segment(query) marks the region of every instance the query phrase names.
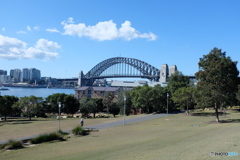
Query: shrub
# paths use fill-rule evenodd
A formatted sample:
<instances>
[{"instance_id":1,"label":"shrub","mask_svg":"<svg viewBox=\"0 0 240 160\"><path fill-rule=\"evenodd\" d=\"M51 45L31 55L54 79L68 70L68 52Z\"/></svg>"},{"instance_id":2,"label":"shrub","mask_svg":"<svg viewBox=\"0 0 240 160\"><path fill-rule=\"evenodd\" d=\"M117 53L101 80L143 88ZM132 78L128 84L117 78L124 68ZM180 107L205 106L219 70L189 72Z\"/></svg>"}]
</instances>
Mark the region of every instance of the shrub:
<instances>
[{"instance_id":1,"label":"shrub","mask_svg":"<svg viewBox=\"0 0 240 160\"><path fill-rule=\"evenodd\" d=\"M57 132L61 135L68 135L70 133L66 132L65 132L61 130Z\"/></svg>"},{"instance_id":2,"label":"shrub","mask_svg":"<svg viewBox=\"0 0 240 160\"><path fill-rule=\"evenodd\" d=\"M75 135L86 135L89 133L80 126L78 126L76 127L73 129L72 128L72 133Z\"/></svg>"},{"instance_id":3,"label":"shrub","mask_svg":"<svg viewBox=\"0 0 240 160\"><path fill-rule=\"evenodd\" d=\"M56 140L63 140L63 139L62 135L61 135L57 133L52 133L48 134L44 134L32 139L32 143L35 144L43 143L44 142L48 142Z\"/></svg>"},{"instance_id":4,"label":"shrub","mask_svg":"<svg viewBox=\"0 0 240 160\"><path fill-rule=\"evenodd\" d=\"M23 148L23 146L21 142L20 141L10 140L9 142L0 146L1 149L6 149L4 150L11 149L18 149Z\"/></svg>"}]
</instances>

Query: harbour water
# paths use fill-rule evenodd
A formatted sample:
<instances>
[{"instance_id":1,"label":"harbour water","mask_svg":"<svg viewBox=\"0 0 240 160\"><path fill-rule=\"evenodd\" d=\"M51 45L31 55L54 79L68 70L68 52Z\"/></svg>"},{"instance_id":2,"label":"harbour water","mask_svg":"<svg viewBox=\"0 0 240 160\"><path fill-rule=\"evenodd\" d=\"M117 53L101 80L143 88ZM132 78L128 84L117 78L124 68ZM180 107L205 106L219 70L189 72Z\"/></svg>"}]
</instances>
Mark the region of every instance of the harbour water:
<instances>
[{"instance_id":1,"label":"harbour water","mask_svg":"<svg viewBox=\"0 0 240 160\"><path fill-rule=\"evenodd\" d=\"M12 87L8 87L9 90L0 90L1 96L8 95L12 95L18 97L30 96L33 95L37 97L41 97L45 98L50 95L57 93L61 93L70 94L74 95L75 93L74 89L70 89L54 88L28 88Z\"/></svg>"}]
</instances>

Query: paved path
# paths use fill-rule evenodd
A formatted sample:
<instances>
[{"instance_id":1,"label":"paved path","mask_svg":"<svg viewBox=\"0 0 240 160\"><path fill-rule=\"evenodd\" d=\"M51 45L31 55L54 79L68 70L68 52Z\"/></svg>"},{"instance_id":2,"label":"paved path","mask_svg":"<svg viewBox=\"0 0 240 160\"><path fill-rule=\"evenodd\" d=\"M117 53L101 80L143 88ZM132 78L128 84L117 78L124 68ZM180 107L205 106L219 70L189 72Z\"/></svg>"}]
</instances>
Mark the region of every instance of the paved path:
<instances>
[{"instance_id":1,"label":"paved path","mask_svg":"<svg viewBox=\"0 0 240 160\"><path fill-rule=\"evenodd\" d=\"M154 115L150 115L139 117L127 119L125 120L125 124L129 124L143 121L157 118L165 116L168 116L165 114L152 114ZM92 128L96 129L100 130L98 129L103 129L112 127L122 125L124 124L124 120L120 120L120 121L111 122L102 124L95 125L83 127L86 128Z\"/></svg>"},{"instance_id":2,"label":"paved path","mask_svg":"<svg viewBox=\"0 0 240 160\"><path fill-rule=\"evenodd\" d=\"M167 116L167 114L153 114L151 115L150 115L139 117L127 119L125 119L125 124L129 124L143 121L157 118ZM86 128L91 128L96 129L98 130L112 127L122 125L124 124L124 120L119 120L121 121L118 121L106 123L94 125L83 127ZM21 141L22 141L34 138L40 135L34 135L32 136L24 137L16 139L14 140ZM0 144L3 144L8 142L8 140L4 141L0 141ZM71 130L70 128L69 130L65 130L65 132L70 132Z\"/></svg>"}]
</instances>

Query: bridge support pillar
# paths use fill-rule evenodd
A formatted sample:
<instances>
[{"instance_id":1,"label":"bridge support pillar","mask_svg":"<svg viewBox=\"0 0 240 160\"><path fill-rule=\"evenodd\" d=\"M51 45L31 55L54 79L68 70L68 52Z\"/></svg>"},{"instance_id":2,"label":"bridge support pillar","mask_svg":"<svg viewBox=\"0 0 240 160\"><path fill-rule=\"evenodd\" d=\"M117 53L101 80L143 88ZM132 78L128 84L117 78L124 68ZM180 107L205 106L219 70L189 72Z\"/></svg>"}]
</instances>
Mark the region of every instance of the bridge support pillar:
<instances>
[{"instance_id":1,"label":"bridge support pillar","mask_svg":"<svg viewBox=\"0 0 240 160\"><path fill-rule=\"evenodd\" d=\"M79 72L78 81L78 87L82 87L83 85L83 78L84 76L83 71L81 71Z\"/></svg>"},{"instance_id":2,"label":"bridge support pillar","mask_svg":"<svg viewBox=\"0 0 240 160\"><path fill-rule=\"evenodd\" d=\"M160 70L160 77L159 81L162 83L164 83L168 81L169 72L168 67L168 65L167 64L163 64Z\"/></svg>"}]
</instances>

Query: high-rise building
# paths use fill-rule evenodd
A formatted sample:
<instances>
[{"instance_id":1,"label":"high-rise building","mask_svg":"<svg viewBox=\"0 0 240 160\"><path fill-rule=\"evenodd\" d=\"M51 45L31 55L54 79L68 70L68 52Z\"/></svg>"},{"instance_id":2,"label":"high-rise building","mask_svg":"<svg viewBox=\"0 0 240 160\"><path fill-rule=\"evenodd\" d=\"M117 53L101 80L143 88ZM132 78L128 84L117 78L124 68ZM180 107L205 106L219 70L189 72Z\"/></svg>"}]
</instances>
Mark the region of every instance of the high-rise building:
<instances>
[{"instance_id":1,"label":"high-rise building","mask_svg":"<svg viewBox=\"0 0 240 160\"><path fill-rule=\"evenodd\" d=\"M30 68L29 71L29 79L38 80L36 81L40 80L41 76L41 74L40 70L39 70L35 68Z\"/></svg>"},{"instance_id":2,"label":"high-rise building","mask_svg":"<svg viewBox=\"0 0 240 160\"><path fill-rule=\"evenodd\" d=\"M10 76L6 75L0 75L0 83L7 83L11 82L11 80Z\"/></svg>"},{"instance_id":3,"label":"high-rise building","mask_svg":"<svg viewBox=\"0 0 240 160\"><path fill-rule=\"evenodd\" d=\"M11 69L10 72L10 77L13 78L14 73L14 69Z\"/></svg>"},{"instance_id":4,"label":"high-rise building","mask_svg":"<svg viewBox=\"0 0 240 160\"><path fill-rule=\"evenodd\" d=\"M28 82L30 76L29 75L29 69L27 68L23 68L22 71L22 82Z\"/></svg>"},{"instance_id":5,"label":"high-rise building","mask_svg":"<svg viewBox=\"0 0 240 160\"><path fill-rule=\"evenodd\" d=\"M14 83L16 83L20 82L21 78L21 70L19 69L14 69L13 78Z\"/></svg>"},{"instance_id":6,"label":"high-rise building","mask_svg":"<svg viewBox=\"0 0 240 160\"><path fill-rule=\"evenodd\" d=\"M0 70L0 75L7 75L7 71L5 70Z\"/></svg>"}]
</instances>

